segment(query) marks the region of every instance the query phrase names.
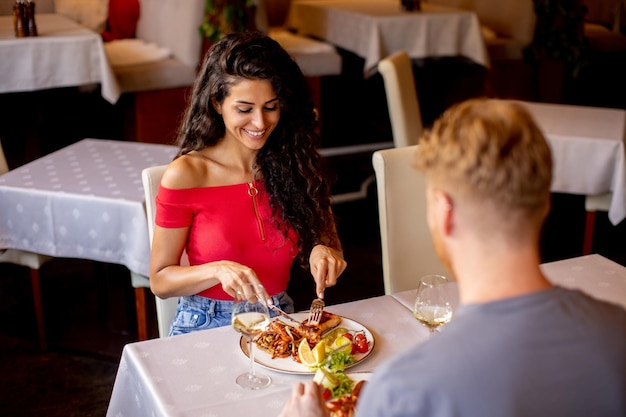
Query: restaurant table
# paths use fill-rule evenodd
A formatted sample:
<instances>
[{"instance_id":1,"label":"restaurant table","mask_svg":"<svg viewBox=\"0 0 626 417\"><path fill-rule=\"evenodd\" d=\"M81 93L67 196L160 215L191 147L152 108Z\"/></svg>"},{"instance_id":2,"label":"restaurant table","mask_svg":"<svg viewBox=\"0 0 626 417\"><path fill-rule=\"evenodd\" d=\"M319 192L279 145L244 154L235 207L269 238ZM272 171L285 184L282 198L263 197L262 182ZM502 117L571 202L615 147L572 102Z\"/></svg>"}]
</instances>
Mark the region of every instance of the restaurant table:
<instances>
[{"instance_id":1,"label":"restaurant table","mask_svg":"<svg viewBox=\"0 0 626 417\"><path fill-rule=\"evenodd\" d=\"M626 267L598 254L594 254L541 264L541 269L548 280L554 284L567 288L579 289L599 299L621 305L626 309ZM411 289L391 295L407 308L412 309L416 294L416 289ZM458 295L452 297L454 308L458 303Z\"/></svg>"},{"instance_id":2,"label":"restaurant table","mask_svg":"<svg viewBox=\"0 0 626 417\"><path fill-rule=\"evenodd\" d=\"M231 417L235 416L276 417L291 393L292 385L297 381L311 380L313 375L295 375L257 367L257 369L272 378L271 386L261 390L245 390L236 385L235 378L249 369L249 359L239 348L240 335L230 326L129 344L124 347L107 414L110 417L135 416L194 416ZM326 307L328 311L357 321L371 331L374 337L374 347L369 357L350 368L349 372L361 373L373 371L385 360L398 354L416 342L428 338L428 330L416 321L407 309L389 295Z\"/></svg>"},{"instance_id":3,"label":"restaurant table","mask_svg":"<svg viewBox=\"0 0 626 417\"><path fill-rule=\"evenodd\" d=\"M261 371L272 378L271 386L262 390L244 390L235 385L235 378L247 370L249 360L239 348L240 335L230 326L182 335L128 344L124 347L107 413L108 417L137 416L235 416L276 417L288 399L294 382L311 380L312 375L295 375L257 367ZM374 336L374 347L371 355L347 371L358 373L374 372L383 362L429 337L428 330L413 318L411 309L416 290L408 290L401 293L365 299L348 303L328 306L327 310L363 324ZM550 280L563 286L579 288L594 296L626 306L626 268L597 254L545 264L541 266Z\"/></svg>"},{"instance_id":4,"label":"restaurant table","mask_svg":"<svg viewBox=\"0 0 626 417\"><path fill-rule=\"evenodd\" d=\"M406 51L411 58L445 57L464 56L483 66L489 66L489 59L478 18L473 12L422 2L422 11L400 11L400 1L388 0L365 0L361 1L349 0L304 0L292 2L287 20L287 26L302 34L321 39L353 53L365 59L364 72L366 76L375 74L377 64L382 58L399 51Z\"/></svg>"},{"instance_id":5,"label":"restaurant table","mask_svg":"<svg viewBox=\"0 0 626 417\"><path fill-rule=\"evenodd\" d=\"M36 21L39 36L17 38L14 33L12 16L0 16L0 83L0 93L23 92L62 87L71 87L101 83L101 94L109 102L116 103L121 93L118 83L108 61L101 36L97 33L60 14L36 14Z\"/></svg>"},{"instance_id":6,"label":"restaurant table","mask_svg":"<svg viewBox=\"0 0 626 417\"><path fill-rule=\"evenodd\" d=\"M596 195L612 192L613 196L609 207L608 216L612 224L616 225L626 218L626 110L570 105L527 102L517 101L527 108L547 138L553 154L553 182L551 188L553 192L586 195Z\"/></svg>"},{"instance_id":7,"label":"restaurant table","mask_svg":"<svg viewBox=\"0 0 626 417\"><path fill-rule=\"evenodd\" d=\"M0 177L0 249L9 248L23 250L56 257L86 259L124 265L131 271L148 277L150 249L141 175L142 168L169 163L176 153L176 147L165 145L95 139L85 139L8 172Z\"/></svg>"}]
</instances>

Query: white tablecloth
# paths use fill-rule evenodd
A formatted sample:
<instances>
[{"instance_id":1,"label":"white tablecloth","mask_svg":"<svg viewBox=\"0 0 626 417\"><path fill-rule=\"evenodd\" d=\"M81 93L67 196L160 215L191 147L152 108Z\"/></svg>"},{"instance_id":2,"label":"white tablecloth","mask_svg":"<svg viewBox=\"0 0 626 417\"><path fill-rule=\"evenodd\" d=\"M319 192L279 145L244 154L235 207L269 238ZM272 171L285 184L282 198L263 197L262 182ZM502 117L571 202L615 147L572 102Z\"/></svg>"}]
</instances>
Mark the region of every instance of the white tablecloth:
<instances>
[{"instance_id":1,"label":"white tablecloth","mask_svg":"<svg viewBox=\"0 0 626 417\"><path fill-rule=\"evenodd\" d=\"M132 271L147 276L149 269L150 248L144 202L144 193L141 181L141 170L146 167L170 163L177 150L174 146L93 139L86 139L8 172L0 177L0 248L14 248L57 257L78 258L125 265Z\"/></svg>"},{"instance_id":2,"label":"white tablecloth","mask_svg":"<svg viewBox=\"0 0 626 417\"><path fill-rule=\"evenodd\" d=\"M365 58L364 72L368 75L375 73L377 63L383 58L397 51L405 51L413 58L464 56L483 66L489 66L489 60L477 16L471 12L424 3L422 12L401 12L399 1L380 0L356 1L352 0L327 0L323 1L296 1L291 4L287 25L301 33L322 39Z\"/></svg>"},{"instance_id":3,"label":"white tablecloth","mask_svg":"<svg viewBox=\"0 0 626 417\"><path fill-rule=\"evenodd\" d=\"M235 378L248 370L249 360L239 349L239 335L228 325L226 327L177 336L134 343L125 346L117 374L107 415L111 417L134 416L193 416L230 417L237 416L276 417L291 393L293 382L312 379L310 375L292 375L259 368L273 379L270 388L257 391L243 390L235 384ZM351 368L350 372L370 372L376 369L382 362L428 336L428 331L412 317L412 313L390 296L383 296L349 303L326 307L330 311L357 321L367 327L374 334L375 344L373 352L366 360Z\"/></svg>"},{"instance_id":4,"label":"white tablecloth","mask_svg":"<svg viewBox=\"0 0 626 417\"><path fill-rule=\"evenodd\" d=\"M542 271L551 282L562 287L579 289L599 299L621 305L626 309L626 268L619 264L597 254L593 254L580 257L547 263L541 265Z\"/></svg>"},{"instance_id":5,"label":"white tablecloth","mask_svg":"<svg viewBox=\"0 0 626 417\"><path fill-rule=\"evenodd\" d=\"M599 299L621 305L626 308L626 267L597 254L593 254L574 258L542 264L540 268L550 282L563 287L579 289ZM412 310L417 290L413 289L391 295L407 308ZM458 293L453 298L453 305L458 304Z\"/></svg>"},{"instance_id":6,"label":"white tablecloth","mask_svg":"<svg viewBox=\"0 0 626 417\"><path fill-rule=\"evenodd\" d=\"M275 417L288 398L294 382L311 379L306 375L290 375L260 368L273 379L271 387L258 391L249 391L239 388L234 382L237 375L247 371L249 360L240 350L238 344L240 336L229 326L185 335L133 343L124 347L107 414L108 417L141 416L196 416L229 417L238 416ZM428 331L412 317L412 311L415 289L399 293L331 306L328 310L357 321L367 327L374 335L375 347L371 356L350 370L356 372L372 372L383 362L415 344L428 338ZM598 298L626 305L626 268L597 254L541 265L543 270L550 280L563 286L579 288Z\"/></svg>"},{"instance_id":7,"label":"white tablecloth","mask_svg":"<svg viewBox=\"0 0 626 417\"><path fill-rule=\"evenodd\" d=\"M596 195L612 192L613 196L609 210L609 218L612 224L616 225L626 218L626 152L625 148L626 132L626 110L555 104L520 102L528 109L546 136L552 150L554 163L552 191L565 193L585 195Z\"/></svg>"},{"instance_id":8,"label":"white tablecloth","mask_svg":"<svg viewBox=\"0 0 626 417\"><path fill-rule=\"evenodd\" d=\"M107 59L102 40L99 34L60 14L36 14L36 20L39 36L33 37L16 38L14 34L12 16L0 16L0 93L32 91L52 88L77 86L100 83L102 96L111 103L116 103L121 93L117 81Z\"/></svg>"}]
</instances>

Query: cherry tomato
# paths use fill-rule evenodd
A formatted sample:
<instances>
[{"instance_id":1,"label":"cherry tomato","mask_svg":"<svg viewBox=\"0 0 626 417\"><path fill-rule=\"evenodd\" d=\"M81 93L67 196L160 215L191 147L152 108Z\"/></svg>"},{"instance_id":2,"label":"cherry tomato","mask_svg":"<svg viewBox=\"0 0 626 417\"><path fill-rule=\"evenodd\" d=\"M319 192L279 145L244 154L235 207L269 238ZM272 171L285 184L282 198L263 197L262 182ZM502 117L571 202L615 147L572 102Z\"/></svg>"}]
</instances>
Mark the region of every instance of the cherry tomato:
<instances>
[{"instance_id":1,"label":"cherry tomato","mask_svg":"<svg viewBox=\"0 0 626 417\"><path fill-rule=\"evenodd\" d=\"M368 343L366 338L363 334L359 333L354 338L354 345L356 345L358 353L365 353L367 352L369 348Z\"/></svg>"},{"instance_id":2,"label":"cherry tomato","mask_svg":"<svg viewBox=\"0 0 626 417\"><path fill-rule=\"evenodd\" d=\"M347 338L351 340L352 342L353 338L353 335L350 333L344 333L342 336Z\"/></svg>"},{"instance_id":3,"label":"cherry tomato","mask_svg":"<svg viewBox=\"0 0 626 417\"><path fill-rule=\"evenodd\" d=\"M330 399L331 395L331 391L329 389L325 389L323 392L323 398L326 402L327 401Z\"/></svg>"}]
</instances>

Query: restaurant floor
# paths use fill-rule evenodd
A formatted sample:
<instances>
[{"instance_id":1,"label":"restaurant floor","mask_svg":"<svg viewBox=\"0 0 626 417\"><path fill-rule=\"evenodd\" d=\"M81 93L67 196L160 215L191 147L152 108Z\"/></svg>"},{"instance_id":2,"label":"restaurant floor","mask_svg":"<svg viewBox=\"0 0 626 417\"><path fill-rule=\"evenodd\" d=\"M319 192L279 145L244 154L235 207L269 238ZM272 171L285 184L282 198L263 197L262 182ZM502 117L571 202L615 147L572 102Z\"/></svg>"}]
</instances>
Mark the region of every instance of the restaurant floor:
<instances>
[{"instance_id":1,"label":"restaurant floor","mask_svg":"<svg viewBox=\"0 0 626 417\"><path fill-rule=\"evenodd\" d=\"M124 267L83 260L55 259L41 269L42 292L49 350L42 352L38 348L28 271L24 268L0 263L0 416L101 416L105 414L123 346L137 339L133 296L128 273ZM327 303L332 304L383 294L378 216L375 185L370 185L366 199L335 205L339 231L349 266L338 285L326 292ZM330 143L353 144L365 137L374 142L390 139L390 131L380 78L354 82L350 77L325 84L322 107L324 147ZM581 255L584 214L583 197L558 194L553 197L553 209L547 222L542 243L543 260L548 261ZM77 140L83 137L109 137L117 130L94 119L91 113L80 116L94 103L78 103L69 114L55 112L53 125L46 125L45 115L40 114L38 124L46 127L45 149L64 146L69 141L67 131ZM423 83L420 98L431 96L421 104L426 123L451 102L474 94L476 69L465 67L462 73L470 76L456 77L457 83L450 83L451 75L438 69L421 75L429 79L438 75L441 84ZM594 251L626 266L626 222L611 227L605 213L598 213ZM340 192L357 189L361 180L372 174L371 153L331 159L329 166L338 178L333 191ZM295 270L289 291L300 310L306 308L313 295L312 283L303 272ZM152 309L149 318L152 338L157 336L154 313ZM94 126L106 126L105 130L88 130ZM445 84L448 95L438 93ZM8 154L18 162L22 155ZM448 70L458 73L459 69L449 66ZM58 120L69 116L72 120ZM98 109L103 106L96 100Z\"/></svg>"}]
</instances>

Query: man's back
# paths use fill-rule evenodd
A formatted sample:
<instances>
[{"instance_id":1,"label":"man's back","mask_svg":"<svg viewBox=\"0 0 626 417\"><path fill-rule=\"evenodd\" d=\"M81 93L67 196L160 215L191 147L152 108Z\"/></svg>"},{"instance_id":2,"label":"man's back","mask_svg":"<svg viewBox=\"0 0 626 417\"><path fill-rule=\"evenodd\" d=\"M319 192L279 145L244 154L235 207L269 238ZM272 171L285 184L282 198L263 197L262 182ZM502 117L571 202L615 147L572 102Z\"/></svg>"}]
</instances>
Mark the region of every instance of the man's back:
<instances>
[{"instance_id":1,"label":"man's back","mask_svg":"<svg viewBox=\"0 0 626 417\"><path fill-rule=\"evenodd\" d=\"M452 323L425 344L409 351L378 371L363 393L358 408L358 416L508 416L626 416L626 311L616 306L597 301L579 292L557 288L489 303L464 306Z\"/></svg>"}]
</instances>

